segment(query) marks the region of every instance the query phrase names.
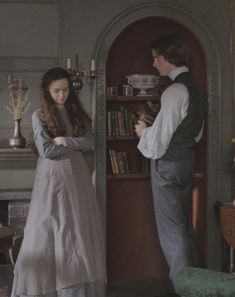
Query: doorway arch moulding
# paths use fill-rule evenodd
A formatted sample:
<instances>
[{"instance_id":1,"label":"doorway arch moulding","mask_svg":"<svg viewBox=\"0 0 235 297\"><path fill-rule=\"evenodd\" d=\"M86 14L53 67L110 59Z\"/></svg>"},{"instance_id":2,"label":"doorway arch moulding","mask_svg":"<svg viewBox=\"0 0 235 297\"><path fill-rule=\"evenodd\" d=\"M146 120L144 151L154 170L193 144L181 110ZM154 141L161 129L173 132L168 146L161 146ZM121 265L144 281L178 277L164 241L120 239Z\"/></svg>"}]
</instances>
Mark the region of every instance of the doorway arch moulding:
<instances>
[{"instance_id":1,"label":"doorway arch moulding","mask_svg":"<svg viewBox=\"0 0 235 297\"><path fill-rule=\"evenodd\" d=\"M168 18L177 22L189 29L193 33L200 43L205 52L207 64L207 75L209 102L208 124L207 165L207 194L208 198L207 211L207 261L208 267L215 268L219 268L220 250L220 235L212 231L217 229L216 223L210 210L215 200L220 200L225 189L223 172L219 169L221 162L221 145L222 141L221 132L221 116L220 112L221 84L220 74L221 70L221 63L216 45L212 35L204 25L202 21L190 13L187 9L173 5L167 5L155 3L135 6L128 9L121 13L111 22L106 27L100 36L95 47L96 51L94 52L97 63L97 84L93 94L93 111L96 124L96 152L95 161L96 183L97 194L101 207L102 214L105 226L106 206L106 138L105 134L106 126L106 71L106 63L109 51L115 39L126 27L134 22L147 17L163 17ZM218 259L216 264L214 259Z\"/></svg>"}]
</instances>

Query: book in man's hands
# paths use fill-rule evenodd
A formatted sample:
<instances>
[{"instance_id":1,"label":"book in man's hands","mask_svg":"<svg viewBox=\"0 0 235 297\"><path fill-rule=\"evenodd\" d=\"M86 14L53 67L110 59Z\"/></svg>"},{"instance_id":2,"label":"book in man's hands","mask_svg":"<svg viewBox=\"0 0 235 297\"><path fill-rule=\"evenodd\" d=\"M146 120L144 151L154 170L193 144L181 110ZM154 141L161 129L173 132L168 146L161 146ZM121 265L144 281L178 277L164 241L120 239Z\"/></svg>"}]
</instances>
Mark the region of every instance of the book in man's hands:
<instances>
[{"instance_id":1,"label":"book in man's hands","mask_svg":"<svg viewBox=\"0 0 235 297\"><path fill-rule=\"evenodd\" d=\"M134 112L134 117L133 121L135 121L135 123L138 123L138 121L142 121L146 123L147 126L151 126L153 123L156 117L159 110L158 106L157 106L150 101L148 101L144 107L140 110L135 113Z\"/></svg>"}]
</instances>

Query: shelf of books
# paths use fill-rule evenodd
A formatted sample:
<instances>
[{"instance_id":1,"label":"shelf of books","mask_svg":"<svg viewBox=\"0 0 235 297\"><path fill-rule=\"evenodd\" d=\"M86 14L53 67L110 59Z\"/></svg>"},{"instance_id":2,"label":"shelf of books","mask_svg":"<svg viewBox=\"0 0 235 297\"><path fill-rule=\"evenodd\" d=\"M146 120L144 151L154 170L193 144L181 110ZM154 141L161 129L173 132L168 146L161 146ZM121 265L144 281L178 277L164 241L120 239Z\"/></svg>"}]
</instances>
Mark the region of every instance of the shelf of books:
<instances>
[{"instance_id":1,"label":"shelf of books","mask_svg":"<svg viewBox=\"0 0 235 297\"><path fill-rule=\"evenodd\" d=\"M159 109L159 99L155 96L109 96L107 100L107 164L107 180L128 179L145 179L149 178L149 160L143 157L137 148L138 142L138 138L135 132L135 124L140 120L145 121L147 125L151 125L154 120Z\"/></svg>"}]
</instances>

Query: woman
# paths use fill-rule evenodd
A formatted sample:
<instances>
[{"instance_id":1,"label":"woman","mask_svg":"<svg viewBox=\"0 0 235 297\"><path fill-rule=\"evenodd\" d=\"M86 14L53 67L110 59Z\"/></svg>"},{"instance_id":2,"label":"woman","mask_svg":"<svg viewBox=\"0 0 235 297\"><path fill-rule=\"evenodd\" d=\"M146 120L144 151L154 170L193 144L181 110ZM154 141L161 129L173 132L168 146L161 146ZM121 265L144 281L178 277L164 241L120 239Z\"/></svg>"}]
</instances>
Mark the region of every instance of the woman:
<instances>
[{"instance_id":1,"label":"woman","mask_svg":"<svg viewBox=\"0 0 235 297\"><path fill-rule=\"evenodd\" d=\"M23 243L15 266L12 296L41 295L48 297L62 296L91 297L105 297L105 282L106 276L105 267L104 244L101 223L101 219L91 178L82 153L93 148L93 138L91 132L91 121L78 99L74 91L69 74L63 68L52 68L42 76L40 109L34 112L32 118L34 142L39 155L31 201Z\"/></svg>"}]
</instances>

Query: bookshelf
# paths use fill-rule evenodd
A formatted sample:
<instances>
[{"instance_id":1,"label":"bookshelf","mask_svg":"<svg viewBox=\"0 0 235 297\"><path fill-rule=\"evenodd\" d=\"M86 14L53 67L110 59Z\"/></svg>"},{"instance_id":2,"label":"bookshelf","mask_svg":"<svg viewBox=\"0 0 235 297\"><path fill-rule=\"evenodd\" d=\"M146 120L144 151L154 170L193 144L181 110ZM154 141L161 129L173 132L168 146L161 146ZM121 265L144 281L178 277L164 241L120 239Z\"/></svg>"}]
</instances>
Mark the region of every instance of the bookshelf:
<instances>
[{"instance_id":1,"label":"bookshelf","mask_svg":"<svg viewBox=\"0 0 235 297\"><path fill-rule=\"evenodd\" d=\"M166 273L167 267L161 252L156 230L153 208L150 175L150 160L146 158L138 151L137 146L139 140L134 131L134 123L137 112L145 109L149 102L160 109L160 96L107 96L106 101L106 180L107 206L107 260L108 282L125 281L132 279L143 279L147 278L152 279L158 277L162 272Z\"/></svg>"},{"instance_id":2,"label":"bookshelf","mask_svg":"<svg viewBox=\"0 0 235 297\"><path fill-rule=\"evenodd\" d=\"M151 185L150 174L150 160L144 158L137 148L139 140L134 131L134 122L131 115L144 108L148 102L151 102L160 109L160 96L107 96L106 103L106 151L107 155L106 162L107 222L107 261L108 281L112 283L118 281L127 281L131 279L156 278L160 276L162 272L167 273L167 267L161 252L159 241L157 235L154 215L153 210ZM200 164L196 161L196 169L193 176L194 184L192 195L193 201L193 209L198 209L198 196L203 194L202 190L204 187L205 173L197 168ZM197 218L195 212L193 215L193 225L197 226Z\"/></svg>"},{"instance_id":3,"label":"bookshelf","mask_svg":"<svg viewBox=\"0 0 235 297\"><path fill-rule=\"evenodd\" d=\"M139 179L143 178L144 179L149 178L149 160L143 157L139 151L137 150L138 138L135 133L134 129L134 125L138 117L138 112L147 108L149 103L154 104L155 107L160 107L159 96L107 96L106 112L107 114L107 162L108 166L107 167L108 180L113 179L125 179Z\"/></svg>"}]
</instances>

